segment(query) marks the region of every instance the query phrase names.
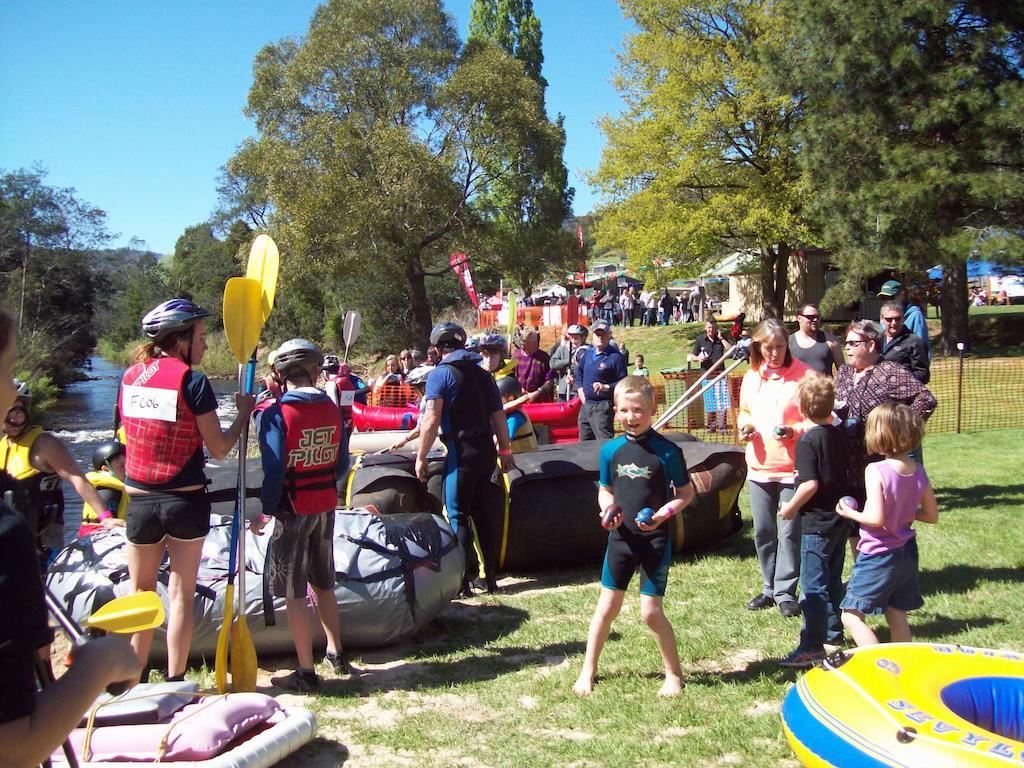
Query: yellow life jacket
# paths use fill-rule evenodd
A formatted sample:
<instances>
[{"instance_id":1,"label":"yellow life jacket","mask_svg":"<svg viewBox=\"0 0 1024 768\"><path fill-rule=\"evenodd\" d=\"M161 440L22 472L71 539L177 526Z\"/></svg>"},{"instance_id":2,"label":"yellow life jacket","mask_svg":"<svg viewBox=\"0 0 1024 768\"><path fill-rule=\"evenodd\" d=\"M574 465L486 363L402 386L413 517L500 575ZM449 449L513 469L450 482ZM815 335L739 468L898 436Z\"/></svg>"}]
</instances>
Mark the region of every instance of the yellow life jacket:
<instances>
[{"instance_id":1,"label":"yellow life jacket","mask_svg":"<svg viewBox=\"0 0 1024 768\"><path fill-rule=\"evenodd\" d=\"M516 364L515 360L507 360L495 371L492 374L496 380L506 376L515 376Z\"/></svg>"},{"instance_id":2,"label":"yellow life jacket","mask_svg":"<svg viewBox=\"0 0 1024 768\"><path fill-rule=\"evenodd\" d=\"M27 429L19 437L11 438L5 434L0 439L0 454L3 458L2 470L13 480L17 481L24 480L40 473L40 471L32 466L30 461L31 449L35 441L44 431L39 425Z\"/></svg>"},{"instance_id":3,"label":"yellow life jacket","mask_svg":"<svg viewBox=\"0 0 1024 768\"><path fill-rule=\"evenodd\" d=\"M511 449L514 454L536 451L538 447L538 443L532 422L527 414L521 408L511 412L521 414L525 421L517 427L514 433L510 435Z\"/></svg>"},{"instance_id":4,"label":"yellow life jacket","mask_svg":"<svg viewBox=\"0 0 1024 768\"><path fill-rule=\"evenodd\" d=\"M0 439L0 485L4 498L8 498L15 509L28 521L33 533L37 533L53 522L62 522L64 505L60 476L54 473L45 473L31 465L32 449L36 440L45 432L40 426L34 426L25 430L23 434L15 438L3 435Z\"/></svg>"},{"instance_id":5,"label":"yellow life jacket","mask_svg":"<svg viewBox=\"0 0 1024 768\"><path fill-rule=\"evenodd\" d=\"M109 490L119 494L119 501L115 516L119 519L125 519L129 500L129 496L125 491L124 483L110 472L102 471L89 471L84 477L98 490ZM95 510L90 504L84 504L82 514L83 523L97 523L101 521L100 511Z\"/></svg>"}]
</instances>

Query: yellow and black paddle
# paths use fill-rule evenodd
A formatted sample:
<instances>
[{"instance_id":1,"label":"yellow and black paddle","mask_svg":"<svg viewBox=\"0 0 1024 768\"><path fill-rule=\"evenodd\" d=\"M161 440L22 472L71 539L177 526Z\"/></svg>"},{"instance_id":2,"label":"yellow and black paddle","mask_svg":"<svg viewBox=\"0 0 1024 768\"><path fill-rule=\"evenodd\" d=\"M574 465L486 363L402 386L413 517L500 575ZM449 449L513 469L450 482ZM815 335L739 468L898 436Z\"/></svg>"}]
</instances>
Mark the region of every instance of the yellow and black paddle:
<instances>
[{"instance_id":1,"label":"yellow and black paddle","mask_svg":"<svg viewBox=\"0 0 1024 768\"><path fill-rule=\"evenodd\" d=\"M246 480L246 460L249 426L247 421L240 436L238 490L235 514L232 521L232 537L229 561L229 577L224 606L224 616L216 651L215 674L218 689L222 694L228 691L229 658L232 691L253 691L255 687L258 662L254 645L247 624L245 576L246 572L244 519ZM247 278L230 278L225 286L224 303L224 324L230 347L239 365L239 391L244 394L252 394L255 373L256 351L263 325L272 310L276 290L279 256L278 249L270 235L258 235L252 246L247 267ZM237 561L239 611L235 612L234 580Z\"/></svg>"}]
</instances>

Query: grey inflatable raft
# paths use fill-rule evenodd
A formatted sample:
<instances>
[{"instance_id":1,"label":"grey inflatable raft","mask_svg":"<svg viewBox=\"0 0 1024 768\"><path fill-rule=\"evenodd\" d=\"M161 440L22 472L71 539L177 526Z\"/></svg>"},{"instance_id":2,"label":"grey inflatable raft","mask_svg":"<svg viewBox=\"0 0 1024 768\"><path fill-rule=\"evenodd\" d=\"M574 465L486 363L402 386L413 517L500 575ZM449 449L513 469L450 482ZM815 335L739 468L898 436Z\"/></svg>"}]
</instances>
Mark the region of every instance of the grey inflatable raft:
<instances>
[{"instance_id":1,"label":"grey inflatable raft","mask_svg":"<svg viewBox=\"0 0 1024 768\"><path fill-rule=\"evenodd\" d=\"M352 648L381 647L404 640L435 618L458 592L464 569L464 556L444 518L425 513L379 516L363 509L335 510L335 564L343 643ZM78 539L63 550L51 566L46 583L79 622L109 600L130 592L123 528ZM195 625L191 650L193 658L204 657L212 664L224 607L230 536L230 517L213 515L211 531L204 544L194 607ZM246 601L249 628L257 649L264 652L293 652L283 599L273 599L273 612L264 618L263 581L269 535L255 536L246 532ZM165 627L155 630L152 653L153 661L165 657ZM167 563L160 570L158 592L167 606ZM265 618L275 623L267 627Z\"/></svg>"}]
</instances>

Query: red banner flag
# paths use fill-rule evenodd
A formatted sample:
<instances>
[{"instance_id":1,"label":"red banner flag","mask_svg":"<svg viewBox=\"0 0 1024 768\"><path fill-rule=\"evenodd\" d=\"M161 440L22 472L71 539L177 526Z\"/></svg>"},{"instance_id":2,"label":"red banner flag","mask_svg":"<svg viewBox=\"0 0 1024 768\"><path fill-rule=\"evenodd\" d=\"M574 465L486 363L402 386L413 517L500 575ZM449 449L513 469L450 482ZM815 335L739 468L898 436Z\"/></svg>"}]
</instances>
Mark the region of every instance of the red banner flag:
<instances>
[{"instance_id":1,"label":"red banner flag","mask_svg":"<svg viewBox=\"0 0 1024 768\"><path fill-rule=\"evenodd\" d=\"M450 263L463 285L475 309L479 307L479 300L474 285L467 255L463 253L453 253L450 258Z\"/></svg>"}]
</instances>

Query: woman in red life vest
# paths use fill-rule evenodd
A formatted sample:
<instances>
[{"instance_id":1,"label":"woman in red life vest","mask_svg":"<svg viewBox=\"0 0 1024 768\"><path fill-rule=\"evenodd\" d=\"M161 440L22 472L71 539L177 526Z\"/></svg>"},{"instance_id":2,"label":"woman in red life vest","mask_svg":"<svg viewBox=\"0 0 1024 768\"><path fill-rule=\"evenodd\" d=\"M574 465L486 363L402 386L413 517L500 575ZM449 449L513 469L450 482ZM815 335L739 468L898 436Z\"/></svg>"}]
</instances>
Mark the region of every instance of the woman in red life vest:
<instances>
[{"instance_id":1,"label":"woman in red life vest","mask_svg":"<svg viewBox=\"0 0 1024 768\"><path fill-rule=\"evenodd\" d=\"M238 414L228 430L221 430L213 389L206 376L191 369L200 363L207 348L203 319L212 313L186 299L173 299L157 306L143 318L142 329L148 340L140 347L134 364L124 374L118 402L127 437L126 486L130 499L127 515L127 557L132 586L135 591L156 589L158 571L166 549L170 561L167 680L183 679L193 628L193 605L196 579L203 542L209 530L210 502L206 499L204 444L215 459L224 458L236 442L255 404L252 396L235 395ZM152 631L137 633L131 641L142 664L147 663Z\"/></svg>"}]
</instances>

